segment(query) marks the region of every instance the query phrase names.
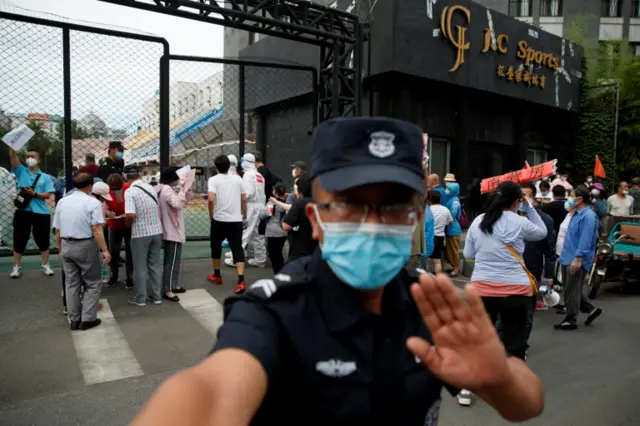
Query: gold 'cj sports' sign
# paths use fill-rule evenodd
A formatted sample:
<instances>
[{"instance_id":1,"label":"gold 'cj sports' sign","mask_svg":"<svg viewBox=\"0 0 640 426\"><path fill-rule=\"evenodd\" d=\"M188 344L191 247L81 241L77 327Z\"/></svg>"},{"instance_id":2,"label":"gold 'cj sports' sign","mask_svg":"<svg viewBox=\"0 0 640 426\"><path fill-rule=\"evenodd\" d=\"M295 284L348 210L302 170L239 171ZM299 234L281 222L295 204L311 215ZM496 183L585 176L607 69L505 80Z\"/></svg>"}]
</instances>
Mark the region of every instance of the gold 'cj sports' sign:
<instances>
[{"instance_id":1,"label":"gold 'cj sports' sign","mask_svg":"<svg viewBox=\"0 0 640 426\"><path fill-rule=\"evenodd\" d=\"M464 64L466 51L470 49L471 45L467 33L467 27L471 22L471 13L469 9L461 5L445 6L441 15L440 29L443 36L456 50L456 55L454 65L449 71L454 72ZM516 57L524 62L525 67L534 64L547 67L554 71L558 69L560 64L560 59L552 54L530 47L525 39L517 42ZM496 72L498 78L544 89L546 85L546 77L541 74L535 74L524 70L522 66L517 67L498 64ZM485 54L491 51L506 55L509 51L509 35L500 33L492 41L492 30L488 27L484 32L484 43L481 53ZM457 14L462 17L466 24L453 26L453 17Z\"/></svg>"}]
</instances>

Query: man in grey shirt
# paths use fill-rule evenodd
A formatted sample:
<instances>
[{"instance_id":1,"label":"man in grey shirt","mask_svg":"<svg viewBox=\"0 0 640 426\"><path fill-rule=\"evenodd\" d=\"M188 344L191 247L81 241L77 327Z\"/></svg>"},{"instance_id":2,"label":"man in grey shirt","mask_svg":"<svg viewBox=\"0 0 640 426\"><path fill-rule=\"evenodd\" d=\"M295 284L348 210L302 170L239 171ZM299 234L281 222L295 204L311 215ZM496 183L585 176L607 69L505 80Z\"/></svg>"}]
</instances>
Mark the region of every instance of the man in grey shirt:
<instances>
[{"instance_id":1,"label":"man in grey shirt","mask_svg":"<svg viewBox=\"0 0 640 426\"><path fill-rule=\"evenodd\" d=\"M60 200L56 208L53 222L53 226L56 230L56 241L64 269L69 322L71 330L85 330L101 325L101 320L97 318L98 303L101 290L101 263L99 258L98 247L102 253L103 261L108 264L111 257L104 239L103 227L105 223L100 202L95 198L88 195L93 189L93 178L89 173L77 173L73 180L76 191ZM83 301L79 300L83 281L86 286Z\"/></svg>"}]
</instances>

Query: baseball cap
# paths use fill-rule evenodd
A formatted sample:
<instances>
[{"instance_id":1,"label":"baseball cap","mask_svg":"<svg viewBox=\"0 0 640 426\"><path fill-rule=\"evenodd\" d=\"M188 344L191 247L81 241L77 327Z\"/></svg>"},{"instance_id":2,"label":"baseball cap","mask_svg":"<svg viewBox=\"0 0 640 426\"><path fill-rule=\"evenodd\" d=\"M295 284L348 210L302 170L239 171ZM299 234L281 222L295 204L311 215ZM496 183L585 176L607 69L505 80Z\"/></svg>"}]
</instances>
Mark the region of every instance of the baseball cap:
<instances>
[{"instance_id":1,"label":"baseball cap","mask_svg":"<svg viewBox=\"0 0 640 426\"><path fill-rule=\"evenodd\" d=\"M109 187L106 183L102 182L98 182L93 184L92 193L98 195L99 195L103 198L108 201L112 200Z\"/></svg>"},{"instance_id":2,"label":"baseball cap","mask_svg":"<svg viewBox=\"0 0 640 426\"><path fill-rule=\"evenodd\" d=\"M307 165L306 162L302 161L297 161L292 164L291 165L290 167L294 168L298 168L302 170L306 170L307 169Z\"/></svg>"},{"instance_id":3,"label":"baseball cap","mask_svg":"<svg viewBox=\"0 0 640 426\"><path fill-rule=\"evenodd\" d=\"M125 149L121 141L111 141L110 140L108 149L120 149L125 150Z\"/></svg>"},{"instance_id":4,"label":"baseball cap","mask_svg":"<svg viewBox=\"0 0 640 426\"><path fill-rule=\"evenodd\" d=\"M318 126L313 134L310 177L318 178L323 187L330 191L338 192L366 184L389 182L404 185L422 194L424 193L422 157L424 147L422 130L417 126L405 121L382 117L342 117L325 122Z\"/></svg>"}]
</instances>

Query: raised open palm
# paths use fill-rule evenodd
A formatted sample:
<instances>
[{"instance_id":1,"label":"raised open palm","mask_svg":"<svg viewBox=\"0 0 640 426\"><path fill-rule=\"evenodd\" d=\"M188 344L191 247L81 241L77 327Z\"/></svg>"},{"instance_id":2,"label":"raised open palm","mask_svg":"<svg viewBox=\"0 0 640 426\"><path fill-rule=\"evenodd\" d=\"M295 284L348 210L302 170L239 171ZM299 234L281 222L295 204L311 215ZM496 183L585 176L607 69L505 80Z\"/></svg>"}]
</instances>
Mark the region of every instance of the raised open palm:
<instances>
[{"instance_id":1,"label":"raised open palm","mask_svg":"<svg viewBox=\"0 0 640 426\"><path fill-rule=\"evenodd\" d=\"M475 288L471 284L465 287L466 302L460 295L449 278L442 274L434 278L428 274L421 274L420 281L412 286L411 291L424 320L432 335L434 346L421 338L415 337L408 339L407 346L431 371L446 383L459 388L473 390L502 383L509 375L506 352Z\"/></svg>"}]
</instances>

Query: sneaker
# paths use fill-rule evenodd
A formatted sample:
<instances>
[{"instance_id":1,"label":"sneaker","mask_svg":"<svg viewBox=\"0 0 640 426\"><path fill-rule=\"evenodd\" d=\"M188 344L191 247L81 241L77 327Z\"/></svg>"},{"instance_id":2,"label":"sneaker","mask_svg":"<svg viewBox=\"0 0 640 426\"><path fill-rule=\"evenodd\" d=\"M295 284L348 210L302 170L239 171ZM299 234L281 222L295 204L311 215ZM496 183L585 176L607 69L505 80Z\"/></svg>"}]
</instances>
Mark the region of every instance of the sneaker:
<instances>
[{"instance_id":1,"label":"sneaker","mask_svg":"<svg viewBox=\"0 0 640 426\"><path fill-rule=\"evenodd\" d=\"M117 278L113 277L111 277L108 282L107 285L109 287L115 287L117 283Z\"/></svg>"},{"instance_id":2,"label":"sneaker","mask_svg":"<svg viewBox=\"0 0 640 426\"><path fill-rule=\"evenodd\" d=\"M472 402L472 393L468 390L464 389L460 391L460 392L457 396L457 398L459 405L464 406L470 406Z\"/></svg>"},{"instance_id":3,"label":"sneaker","mask_svg":"<svg viewBox=\"0 0 640 426\"><path fill-rule=\"evenodd\" d=\"M232 258L232 253L233 252L229 251L227 252L226 252L224 257L225 257L226 260L227 258L230 259Z\"/></svg>"},{"instance_id":4,"label":"sneaker","mask_svg":"<svg viewBox=\"0 0 640 426\"><path fill-rule=\"evenodd\" d=\"M162 301L158 299L158 300L151 298L146 299L151 303L157 305L163 304L162 303Z\"/></svg>"},{"instance_id":5,"label":"sneaker","mask_svg":"<svg viewBox=\"0 0 640 426\"><path fill-rule=\"evenodd\" d=\"M566 331L575 330L577 329L577 324L574 322L564 320L562 323L554 325L554 329L558 330L562 330Z\"/></svg>"},{"instance_id":6,"label":"sneaker","mask_svg":"<svg viewBox=\"0 0 640 426\"><path fill-rule=\"evenodd\" d=\"M125 287L128 291L129 290L133 289L134 286L132 278L127 278L126 280Z\"/></svg>"},{"instance_id":7,"label":"sneaker","mask_svg":"<svg viewBox=\"0 0 640 426\"><path fill-rule=\"evenodd\" d=\"M20 265L14 265L11 272L10 277L14 279L19 278L21 275L21 269Z\"/></svg>"},{"instance_id":8,"label":"sneaker","mask_svg":"<svg viewBox=\"0 0 640 426\"><path fill-rule=\"evenodd\" d=\"M222 285L222 277L217 277L213 274L209 274L207 277L207 279L208 281L216 284L217 285Z\"/></svg>"},{"instance_id":9,"label":"sneaker","mask_svg":"<svg viewBox=\"0 0 640 426\"><path fill-rule=\"evenodd\" d=\"M536 304L536 311L544 311L548 310L548 306L542 302L540 301L539 300Z\"/></svg>"},{"instance_id":10,"label":"sneaker","mask_svg":"<svg viewBox=\"0 0 640 426\"><path fill-rule=\"evenodd\" d=\"M128 303L139 307L144 307L147 305L144 302L140 303L135 300L135 298L133 298L128 300Z\"/></svg>"},{"instance_id":11,"label":"sneaker","mask_svg":"<svg viewBox=\"0 0 640 426\"><path fill-rule=\"evenodd\" d=\"M602 314L603 310L600 308L595 308L588 316L586 320L585 321L585 325L589 325L597 318Z\"/></svg>"},{"instance_id":12,"label":"sneaker","mask_svg":"<svg viewBox=\"0 0 640 426\"><path fill-rule=\"evenodd\" d=\"M64 306L62 311L63 315L68 315L68 308L65 306Z\"/></svg>"},{"instance_id":13,"label":"sneaker","mask_svg":"<svg viewBox=\"0 0 640 426\"><path fill-rule=\"evenodd\" d=\"M42 266L42 270L45 275L49 276L53 276L54 274L54 272L50 265L48 263L43 265Z\"/></svg>"},{"instance_id":14,"label":"sneaker","mask_svg":"<svg viewBox=\"0 0 640 426\"><path fill-rule=\"evenodd\" d=\"M70 329L74 331L78 330L80 328L81 324L81 322L79 321L71 321L70 324Z\"/></svg>"},{"instance_id":15,"label":"sneaker","mask_svg":"<svg viewBox=\"0 0 640 426\"><path fill-rule=\"evenodd\" d=\"M232 258L226 258L224 261L224 263L228 266L236 268L234 267L236 267L235 263L234 263Z\"/></svg>"},{"instance_id":16,"label":"sneaker","mask_svg":"<svg viewBox=\"0 0 640 426\"><path fill-rule=\"evenodd\" d=\"M242 282L237 284L236 285L234 289L234 293L239 294L245 293L246 287L244 282Z\"/></svg>"},{"instance_id":17,"label":"sneaker","mask_svg":"<svg viewBox=\"0 0 640 426\"><path fill-rule=\"evenodd\" d=\"M93 321L81 322L79 328L82 330L87 330L98 326L102 323L101 319L97 319Z\"/></svg>"},{"instance_id":18,"label":"sneaker","mask_svg":"<svg viewBox=\"0 0 640 426\"><path fill-rule=\"evenodd\" d=\"M255 259L249 259L247 263L248 263L248 265L259 268L263 268L267 267L266 262L259 262Z\"/></svg>"}]
</instances>

